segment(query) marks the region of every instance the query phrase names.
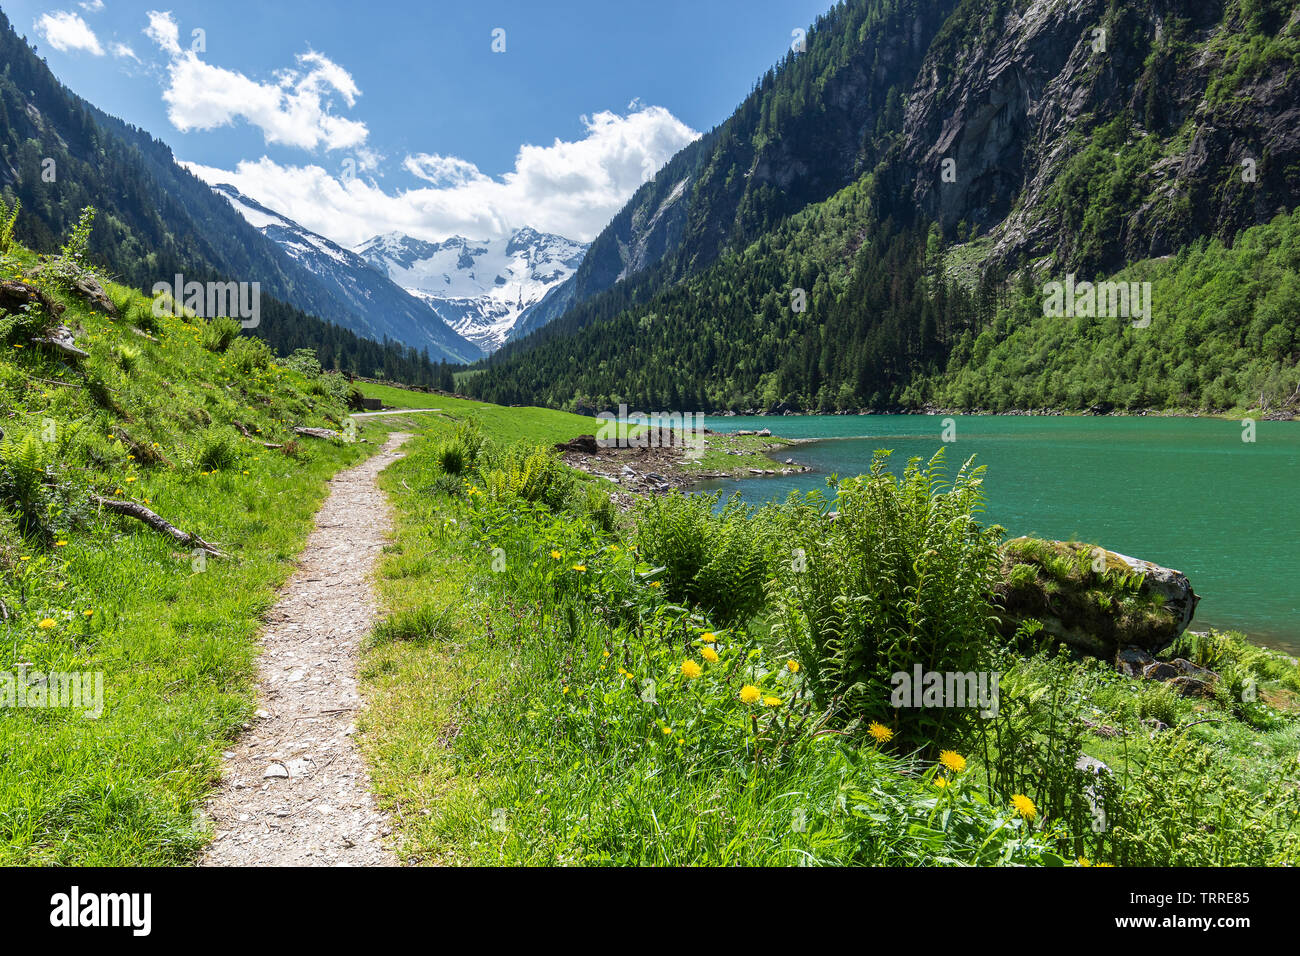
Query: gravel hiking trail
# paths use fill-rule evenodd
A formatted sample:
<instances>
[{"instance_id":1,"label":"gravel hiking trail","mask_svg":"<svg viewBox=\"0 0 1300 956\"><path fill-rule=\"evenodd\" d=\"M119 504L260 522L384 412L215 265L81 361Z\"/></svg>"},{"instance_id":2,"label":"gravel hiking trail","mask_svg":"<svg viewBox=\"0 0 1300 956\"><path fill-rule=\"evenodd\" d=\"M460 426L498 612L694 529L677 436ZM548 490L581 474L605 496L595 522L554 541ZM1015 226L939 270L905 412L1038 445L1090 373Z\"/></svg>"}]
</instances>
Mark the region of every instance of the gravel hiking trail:
<instances>
[{"instance_id":1,"label":"gravel hiking trail","mask_svg":"<svg viewBox=\"0 0 1300 956\"><path fill-rule=\"evenodd\" d=\"M335 477L295 571L267 618L261 645L258 710L252 723L225 755L222 782L205 807L216 836L199 863L204 866L397 866L397 861L384 839L390 835L389 822L376 806L365 761L354 741L357 714L362 705L356 678L361 642L376 621L376 603L371 584L372 571L393 525L389 506L377 483L378 473L402 456L398 450L412 435L393 432L378 454Z\"/></svg>"}]
</instances>

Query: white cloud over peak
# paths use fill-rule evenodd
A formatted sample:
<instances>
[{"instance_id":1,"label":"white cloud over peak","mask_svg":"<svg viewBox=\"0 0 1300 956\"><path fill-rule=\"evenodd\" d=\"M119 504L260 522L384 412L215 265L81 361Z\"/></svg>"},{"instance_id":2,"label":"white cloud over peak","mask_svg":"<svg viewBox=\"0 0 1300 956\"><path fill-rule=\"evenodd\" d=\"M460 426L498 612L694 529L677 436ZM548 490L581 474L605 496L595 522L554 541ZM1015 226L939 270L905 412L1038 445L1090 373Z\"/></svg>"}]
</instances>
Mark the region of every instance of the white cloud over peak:
<instances>
[{"instance_id":1,"label":"white cloud over peak","mask_svg":"<svg viewBox=\"0 0 1300 956\"><path fill-rule=\"evenodd\" d=\"M103 56L104 50L97 37L81 16L75 13L63 11L56 11L51 13L45 13L38 17L34 25L35 31L56 49L62 52L84 51L96 56Z\"/></svg>"},{"instance_id":2,"label":"white cloud over peak","mask_svg":"<svg viewBox=\"0 0 1300 956\"><path fill-rule=\"evenodd\" d=\"M215 129L243 119L260 129L267 143L310 149L321 147L331 150L359 147L369 135L366 124L333 114L332 105L336 96L351 108L360 92L349 72L323 55L312 51L296 55L296 67L278 71L273 82L256 81L241 73L206 63L195 50L182 50L178 23L170 12L149 11L145 34L170 58L166 68L168 84L163 94L171 123L182 132Z\"/></svg>"},{"instance_id":3,"label":"white cloud over peak","mask_svg":"<svg viewBox=\"0 0 1300 956\"><path fill-rule=\"evenodd\" d=\"M319 165L288 166L266 158L240 162L233 172L189 163L188 168L211 184L230 183L242 192L307 227L349 247L376 235L396 230L422 239L441 240L457 233L479 239L505 235L525 225L585 242L593 238L646 180L699 134L661 107L641 107L627 113L601 112L583 118L584 134L573 142L556 139L549 146L525 145L518 150L513 168L498 178L484 174L473 163L456 157L424 153L404 157L403 169L429 185L388 193L371 179L328 170Z\"/></svg>"}]
</instances>

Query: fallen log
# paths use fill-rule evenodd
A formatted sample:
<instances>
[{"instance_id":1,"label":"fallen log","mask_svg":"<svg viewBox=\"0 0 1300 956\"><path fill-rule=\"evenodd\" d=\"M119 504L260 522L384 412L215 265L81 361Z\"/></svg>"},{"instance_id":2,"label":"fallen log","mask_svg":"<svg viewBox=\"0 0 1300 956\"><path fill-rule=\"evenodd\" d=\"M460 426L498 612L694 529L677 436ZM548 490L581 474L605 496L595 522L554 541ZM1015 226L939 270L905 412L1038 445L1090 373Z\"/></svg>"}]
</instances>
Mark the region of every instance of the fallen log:
<instances>
[{"instance_id":1,"label":"fallen log","mask_svg":"<svg viewBox=\"0 0 1300 956\"><path fill-rule=\"evenodd\" d=\"M39 306L51 320L58 320L66 309L63 304L35 286L18 280L0 280L0 311L17 313L31 306Z\"/></svg>"},{"instance_id":2,"label":"fallen log","mask_svg":"<svg viewBox=\"0 0 1300 956\"><path fill-rule=\"evenodd\" d=\"M171 468L172 463L162 452L150 446L146 446L137 441L121 426L112 426L111 433L127 446L132 455L139 461L145 464L164 464Z\"/></svg>"},{"instance_id":3,"label":"fallen log","mask_svg":"<svg viewBox=\"0 0 1300 956\"><path fill-rule=\"evenodd\" d=\"M310 427L295 427L294 430L297 434L326 440L339 439L343 438L342 434L334 430Z\"/></svg>"},{"instance_id":4,"label":"fallen log","mask_svg":"<svg viewBox=\"0 0 1300 956\"><path fill-rule=\"evenodd\" d=\"M98 505L106 510L142 521L155 530L168 535L182 545L200 549L215 557L228 557L220 549L196 535L186 532L174 526L157 514L137 503L106 498L92 494L91 499Z\"/></svg>"},{"instance_id":5,"label":"fallen log","mask_svg":"<svg viewBox=\"0 0 1300 956\"><path fill-rule=\"evenodd\" d=\"M48 345L72 357L80 359L89 358L89 353L75 346L73 333L65 326L60 325L52 330L47 335L31 337L31 342L35 344Z\"/></svg>"},{"instance_id":6,"label":"fallen log","mask_svg":"<svg viewBox=\"0 0 1300 956\"><path fill-rule=\"evenodd\" d=\"M281 444L267 442L257 438L249 432L248 428L238 420L232 420L232 424L236 427L245 438L259 443L269 449L278 449L284 446Z\"/></svg>"}]
</instances>

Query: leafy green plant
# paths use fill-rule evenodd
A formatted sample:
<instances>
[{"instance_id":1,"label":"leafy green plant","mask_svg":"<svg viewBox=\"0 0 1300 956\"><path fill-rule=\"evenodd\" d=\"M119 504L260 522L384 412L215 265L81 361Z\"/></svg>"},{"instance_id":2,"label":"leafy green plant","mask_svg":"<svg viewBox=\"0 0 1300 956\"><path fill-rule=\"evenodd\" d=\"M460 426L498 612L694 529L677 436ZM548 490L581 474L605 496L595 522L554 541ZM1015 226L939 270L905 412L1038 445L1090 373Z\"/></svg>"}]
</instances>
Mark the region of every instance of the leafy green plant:
<instances>
[{"instance_id":1,"label":"leafy green plant","mask_svg":"<svg viewBox=\"0 0 1300 956\"><path fill-rule=\"evenodd\" d=\"M981 527L983 469L966 462L950 486L944 483L942 450L928 463L910 460L901 479L888 472L888 452L877 453L867 475L831 483L836 489L835 514L821 491L788 501L781 539L790 552L780 569L778 634L796 649L820 706L837 706L847 719L874 718L892 726L907 746L933 746L970 719L973 709L949 707L913 708L891 706L892 675L921 666L925 672L976 672L988 670L994 635L994 612L990 598L998 570L1000 529Z\"/></svg>"},{"instance_id":2,"label":"leafy green plant","mask_svg":"<svg viewBox=\"0 0 1300 956\"><path fill-rule=\"evenodd\" d=\"M231 429L223 426L211 426L201 433L194 448L194 461L199 468L209 471L220 471L232 468L239 461L239 445L237 436Z\"/></svg>"},{"instance_id":3,"label":"leafy green plant","mask_svg":"<svg viewBox=\"0 0 1300 956\"><path fill-rule=\"evenodd\" d=\"M0 195L0 254L8 254L13 246L14 231L18 215L21 208L21 200L15 199L12 209L7 205L4 198Z\"/></svg>"},{"instance_id":4,"label":"leafy green plant","mask_svg":"<svg viewBox=\"0 0 1300 956\"><path fill-rule=\"evenodd\" d=\"M0 442L0 498L16 515L20 529L26 533L44 534L49 531L50 509L55 498L51 490L55 477L51 469L51 444L42 440L36 431L16 432L11 429Z\"/></svg>"},{"instance_id":5,"label":"leafy green plant","mask_svg":"<svg viewBox=\"0 0 1300 956\"><path fill-rule=\"evenodd\" d=\"M210 319L203 326L201 337L201 341L204 348L211 352L224 352L239 336L241 328L239 323L230 317L219 316Z\"/></svg>"},{"instance_id":6,"label":"leafy green plant","mask_svg":"<svg viewBox=\"0 0 1300 956\"><path fill-rule=\"evenodd\" d=\"M646 500L636 511L636 544L640 555L651 565L664 568L664 588L669 599L703 608L723 623L741 623L758 612L764 603L769 564L767 552L770 538L764 523L755 518L753 510L734 496L716 513L718 495L691 495L675 492Z\"/></svg>"}]
</instances>

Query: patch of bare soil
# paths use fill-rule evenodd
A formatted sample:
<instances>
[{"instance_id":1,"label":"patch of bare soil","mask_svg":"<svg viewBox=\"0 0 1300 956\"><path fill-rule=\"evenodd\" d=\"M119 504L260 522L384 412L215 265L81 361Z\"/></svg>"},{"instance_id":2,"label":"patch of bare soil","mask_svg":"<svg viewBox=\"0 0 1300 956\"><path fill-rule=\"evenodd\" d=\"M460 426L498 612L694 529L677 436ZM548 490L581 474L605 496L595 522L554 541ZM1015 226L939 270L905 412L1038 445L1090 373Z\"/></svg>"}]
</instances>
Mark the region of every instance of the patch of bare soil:
<instances>
[{"instance_id":1,"label":"patch of bare soil","mask_svg":"<svg viewBox=\"0 0 1300 956\"><path fill-rule=\"evenodd\" d=\"M259 709L253 723L228 753L221 786L206 806L216 837L200 862L206 866L388 866L398 862L384 840L390 833L388 821L376 807L365 761L353 740L361 700L356 679L360 644L377 617L370 576L393 523L390 511L376 480L380 471L401 456L397 450L411 435L394 432L377 455L332 479L332 491L320 510L297 569L268 617L260 665Z\"/></svg>"}]
</instances>

